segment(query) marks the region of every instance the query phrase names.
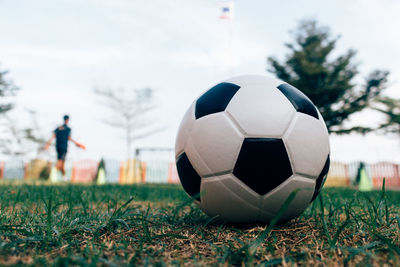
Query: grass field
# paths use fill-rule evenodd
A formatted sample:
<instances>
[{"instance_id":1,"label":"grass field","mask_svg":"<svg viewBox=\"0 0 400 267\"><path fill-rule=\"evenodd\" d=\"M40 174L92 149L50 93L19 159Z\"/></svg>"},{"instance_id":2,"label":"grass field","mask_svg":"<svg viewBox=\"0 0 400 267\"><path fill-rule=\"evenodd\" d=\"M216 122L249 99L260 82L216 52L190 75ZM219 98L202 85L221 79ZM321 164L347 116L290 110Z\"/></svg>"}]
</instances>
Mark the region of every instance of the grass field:
<instances>
[{"instance_id":1,"label":"grass field","mask_svg":"<svg viewBox=\"0 0 400 267\"><path fill-rule=\"evenodd\" d=\"M175 265L260 265L264 266L297 264L311 266L318 265L380 265L384 264L395 265L400 264L400 192L384 191L362 193L349 189L328 188L300 217L285 224L272 227L265 225L227 225L214 222L200 211L186 196L179 185L134 185L130 186L114 185L95 186L73 185L34 185L1 183L0 191L0 264L15 265L19 264L40 265L106 265L110 266L129 265L150 265L154 266Z\"/></svg>"}]
</instances>

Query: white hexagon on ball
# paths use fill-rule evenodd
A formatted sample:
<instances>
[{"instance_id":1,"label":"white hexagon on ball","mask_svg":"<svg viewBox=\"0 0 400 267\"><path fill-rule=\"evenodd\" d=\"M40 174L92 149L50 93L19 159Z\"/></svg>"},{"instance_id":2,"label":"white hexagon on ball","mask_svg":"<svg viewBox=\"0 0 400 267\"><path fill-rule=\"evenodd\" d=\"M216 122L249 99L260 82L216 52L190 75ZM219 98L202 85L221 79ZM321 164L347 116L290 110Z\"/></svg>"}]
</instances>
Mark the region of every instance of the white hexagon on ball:
<instances>
[{"instance_id":1,"label":"white hexagon on ball","mask_svg":"<svg viewBox=\"0 0 400 267\"><path fill-rule=\"evenodd\" d=\"M233 79L243 85L232 99L227 107L226 112L230 114L233 119L248 137L281 137L289 125L296 112L293 106L290 102L276 87L284 82L274 79L269 79L265 77L260 78L257 76L244 76ZM247 80L253 81L246 84Z\"/></svg>"},{"instance_id":2,"label":"white hexagon on ball","mask_svg":"<svg viewBox=\"0 0 400 267\"><path fill-rule=\"evenodd\" d=\"M329 138L325 126L321 122L321 121L302 113L297 113L290 128L288 129L283 138L285 142L294 171L299 174L316 178L320 174L329 153Z\"/></svg>"},{"instance_id":3,"label":"white hexagon on ball","mask_svg":"<svg viewBox=\"0 0 400 267\"><path fill-rule=\"evenodd\" d=\"M237 156L244 138L243 136L228 117L223 112L219 112L197 119L193 124L192 129L188 137L188 144L185 150L195 169L200 176L204 177L212 175L217 175L221 173L225 173L233 170Z\"/></svg>"},{"instance_id":4,"label":"white hexagon on ball","mask_svg":"<svg viewBox=\"0 0 400 267\"><path fill-rule=\"evenodd\" d=\"M183 153L184 149L186 143L193 125L195 121L194 109L194 105L192 104L188 110L186 112L180 124L178 132L176 139L175 150L175 155L178 156L182 153Z\"/></svg>"}]
</instances>

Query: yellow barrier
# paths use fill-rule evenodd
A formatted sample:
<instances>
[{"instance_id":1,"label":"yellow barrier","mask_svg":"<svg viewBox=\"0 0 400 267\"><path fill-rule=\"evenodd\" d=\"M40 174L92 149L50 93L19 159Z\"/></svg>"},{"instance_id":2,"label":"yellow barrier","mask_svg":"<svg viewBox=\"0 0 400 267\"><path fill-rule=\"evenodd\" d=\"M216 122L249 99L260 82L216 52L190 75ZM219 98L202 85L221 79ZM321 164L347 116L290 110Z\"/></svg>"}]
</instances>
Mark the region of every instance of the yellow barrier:
<instances>
[{"instance_id":1,"label":"yellow barrier","mask_svg":"<svg viewBox=\"0 0 400 267\"><path fill-rule=\"evenodd\" d=\"M327 180L326 178L325 186L348 186L350 183L350 181L348 173L348 168L347 164L345 164L337 162L332 162L329 170Z\"/></svg>"},{"instance_id":2,"label":"yellow barrier","mask_svg":"<svg viewBox=\"0 0 400 267\"><path fill-rule=\"evenodd\" d=\"M120 172L119 183L122 184L129 184L142 183L145 181L142 177L142 166L141 162L140 162L135 159L131 159L129 160L121 163Z\"/></svg>"},{"instance_id":3,"label":"yellow barrier","mask_svg":"<svg viewBox=\"0 0 400 267\"><path fill-rule=\"evenodd\" d=\"M47 168L50 170L51 164L51 162L45 160L39 159L35 159L26 164L26 166L24 178L27 179L37 179L41 178L40 175L43 170ZM45 178L47 177L42 177Z\"/></svg>"}]
</instances>

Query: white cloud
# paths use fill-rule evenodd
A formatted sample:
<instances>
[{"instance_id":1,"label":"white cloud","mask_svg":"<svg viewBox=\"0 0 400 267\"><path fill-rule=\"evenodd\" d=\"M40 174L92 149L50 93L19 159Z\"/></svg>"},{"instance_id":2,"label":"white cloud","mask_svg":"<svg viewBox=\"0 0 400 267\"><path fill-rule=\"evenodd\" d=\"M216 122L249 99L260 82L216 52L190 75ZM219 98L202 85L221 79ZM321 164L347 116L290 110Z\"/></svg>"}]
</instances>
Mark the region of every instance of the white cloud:
<instances>
[{"instance_id":1,"label":"white cloud","mask_svg":"<svg viewBox=\"0 0 400 267\"><path fill-rule=\"evenodd\" d=\"M257 42L249 40L245 38L239 38L230 44L228 39L225 43L220 43L206 51L193 48L193 49L180 50L174 51L169 54L169 60L186 68L194 68L198 67L205 68L212 68L218 70L225 70L231 68L236 68L244 64L250 63L258 60L261 58L265 57L266 50L266 46Z\"/></svg>"},{"instance_id":2,"label":"white cloud","mask_svg":"<svg viewBox=\"0 0 400 267\"><path fill-rule=\"evenodd\" d=\"M120 49L117 47L99 47L92 49L71 49L33 45L26 45L17 44L15 45L0 45L0 51L7 51L6 55L3 55L2 60L9 62L9 66L13 68L33 68L42 65L52 64L52 66L57 65L72 67L81 66L87 66L101 64L106 64L115 58L120 57L121 53Z\"/></svg>"}]
</instances>

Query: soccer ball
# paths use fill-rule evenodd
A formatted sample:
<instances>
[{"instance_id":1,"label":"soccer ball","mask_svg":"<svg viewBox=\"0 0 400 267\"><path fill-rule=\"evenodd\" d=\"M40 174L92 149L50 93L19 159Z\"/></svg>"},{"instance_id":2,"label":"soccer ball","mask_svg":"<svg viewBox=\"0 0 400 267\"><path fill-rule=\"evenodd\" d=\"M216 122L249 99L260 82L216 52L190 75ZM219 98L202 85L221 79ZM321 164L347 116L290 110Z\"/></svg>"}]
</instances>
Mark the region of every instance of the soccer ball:
<instances>
[{"instance_id":1,"label":"soccer ball","mask_svg":"<svg viewBox=\"0 0 400 267\"><path fill-rule=\"evenodd\" d=\"M285 201L294 190L295 196L281 217L280 221L286 221L302 213L316 197L324 184L330 164L329 154L330 152L328 131L321 115L311 100L296 88L280 80L258 75L245 75L231 78L211 88L194 101L184 116L177 136L175 150L177 171L183 188L207 215L229 222L251 222L255 221L268 222L276 215Z\"/></svg>"}]
</instances>

